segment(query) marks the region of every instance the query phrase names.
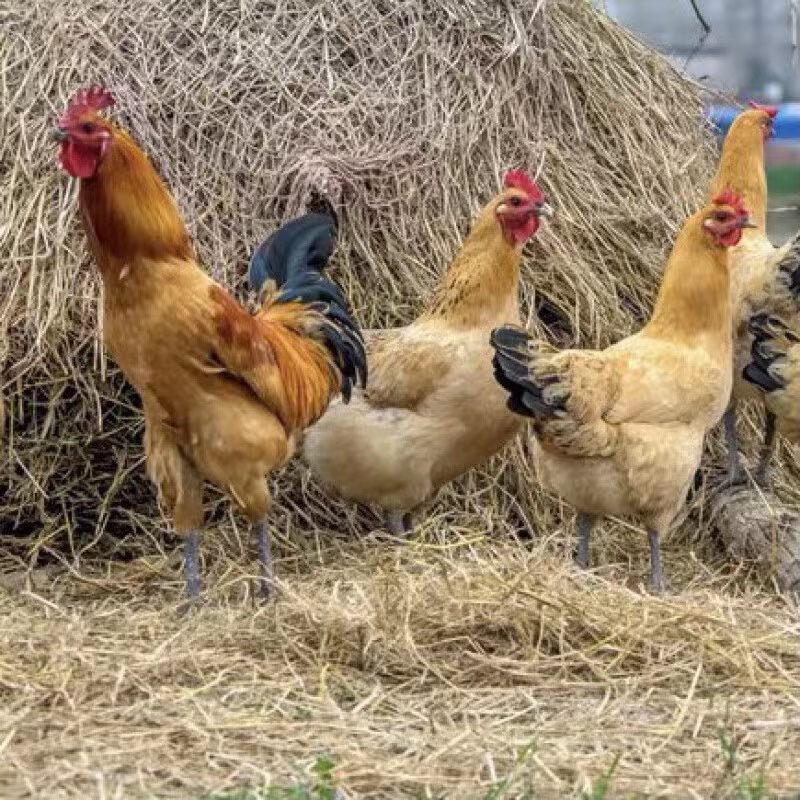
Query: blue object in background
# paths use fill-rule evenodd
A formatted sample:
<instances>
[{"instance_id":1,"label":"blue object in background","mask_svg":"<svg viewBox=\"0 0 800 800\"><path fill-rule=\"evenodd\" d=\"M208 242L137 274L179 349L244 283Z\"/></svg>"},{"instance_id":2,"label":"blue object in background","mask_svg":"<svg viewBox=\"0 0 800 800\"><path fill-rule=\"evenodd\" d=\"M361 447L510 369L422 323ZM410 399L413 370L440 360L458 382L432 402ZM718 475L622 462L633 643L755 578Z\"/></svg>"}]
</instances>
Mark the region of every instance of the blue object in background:
<instances>
[{"instance_id":1,"label":"blue object in background","mask_svg":"<svg viewBox=\"0 0 800 800\"><path fill-rule=\"evenodd\" d=\"M774 120L772 141L800 141L800 103L785 103L777 106L778 112ZM710 122L717 130L720 136L724 135L735 118L743 109L726 106L714 105L709 107L707 117Z\"/></svg>"}]
</instances>

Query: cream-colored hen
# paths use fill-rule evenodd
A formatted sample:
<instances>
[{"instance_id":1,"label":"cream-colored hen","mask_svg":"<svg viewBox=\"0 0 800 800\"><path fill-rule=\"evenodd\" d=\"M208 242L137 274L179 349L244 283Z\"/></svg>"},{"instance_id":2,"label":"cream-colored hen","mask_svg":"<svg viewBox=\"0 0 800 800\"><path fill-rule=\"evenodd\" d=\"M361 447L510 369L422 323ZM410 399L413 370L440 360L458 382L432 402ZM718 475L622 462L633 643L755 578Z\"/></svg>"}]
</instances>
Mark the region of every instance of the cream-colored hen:
<instances>
[{"instance_id":1,"label":"cream-colored hen","mask_svg":"<svg viewBox=\"0 0 800 800\"><path fill-rule=\"evenodd\" d=\"M717 171L709 187L709 198L728 188L740 196L755 227L744 231L740 243L731 250L731 289L734 345L733 364L733 386L730 406L723 418L728 455L729 482L736 483L744 482L744 473L739 456L736 432L736 408L739 401L765 402L763 390L742 378L742 371L749 362L752 337L748 330L749 319L755 312L766 310L798 324L798 294L800 278L800 236L779 248L773 246L766 234L767 188L764 163L764 144L771 134L776 110L770 107L757 106L738 115L732 124L724 140ZM761 486L768 487L771 457L775 446L776 418L766 403L766 425L763 445L755 475L756 480Z\"/></svg>"},{"instance_id":2,"label":"cream-colored hen","mask_svg":"<svg viewBox=\"0 0 800 800\"><path fill-rule=\"evenodd\" d=\"M681 509L700 460L705 433L719 421L728 403L731 387L731 324L728 247L738 242L748 217L737 198L727 193L689 218L680 232L667 265L654 312L644 329L603 351L557 350L533 339L522 329L504 326L493 334L496 377L510 394L509 406L522 415L533 418L538 478L546 488L559 494L579 510L578 564L587 567L590 530L594 521L605 516L633 516L642 520L648 531L651 553L651 581L656 592L663 588L659 541Z\"/></svg>"},{"instance_id":3,"label":"cream-colored hen","mask_svg":"<svg viewBox=\"0 0 800 800\"><path fill-rule=\"evenodd\" d=\"M364 331L370 375L366 392L355 391L349 405L335 402L317 424L306 432L302 454L315 475L348 500L379 505L387 514L387 528L397 534L410 526L410 513L427 500L444 484L493 456L519 431L521 420L506 409L504 394L492 379L490 331L501 323L519 322L518 291L520 258L524 242L538 230L539 216L550 212L542 192L520 171L507 174L504 189L479 213L471 231L420 318L404 328Z\"/></svg>"}]
</instances>

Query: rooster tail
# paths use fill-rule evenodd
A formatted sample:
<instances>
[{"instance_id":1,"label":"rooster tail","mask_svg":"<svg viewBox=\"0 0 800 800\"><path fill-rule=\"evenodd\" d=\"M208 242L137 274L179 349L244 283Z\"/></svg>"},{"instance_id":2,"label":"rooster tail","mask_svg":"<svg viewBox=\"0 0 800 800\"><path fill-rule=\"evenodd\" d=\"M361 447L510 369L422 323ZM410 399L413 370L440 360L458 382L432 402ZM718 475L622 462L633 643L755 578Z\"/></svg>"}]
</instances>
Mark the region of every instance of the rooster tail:
<instances>
[{"instance_id":1,"label":"rooster tail","mask_svg":"<svg viewBox=\"0 0 800 800\"><path fill-rule=\"evenodd\" d=\"M341 377L341 392L345 402L349 401L354 383L366 387L367 375L367 362L362 334L350 312L348 303L340 289L323 275L335 245L335 220L326 214L311 213L290 221L277 230L259 246L251 258L248 270L248 282L261 293L275 286L274 292L265 299L264 309L278 305L297 304L305 311L314 312L310 318L314 320L310 334L324 345Z\"/></svg>"},{"instance_id":2,"label":"rooster tail","mask_svg":"<svg viewBox=\"0 0 800 800\"><path fill-rule=\"evenodd\" d=\"M767 393L785 388L781 367L785 361L787 348L800 342L800 337L795 333L779 318L764 312L751 316L748 328L754 338L751 348L751 362L743 369L743 377L749 382L757 386Z\"/></svg>"},{"instance_id":3,"label":"rooster tail","mask_svg":"<svg viewBox=\"0 0 800 800\"><path fill-rule=\"evenodd\" d=\"M494 374L497 381L509 394L507 405L510 410L523 416L541 419L563 416L566 412L566 405L570 394L559 384L559 376L540 369L541 375L534 375L532 368L537 360L544 355L544 351L525 330L514 326L507 325L492 331L491 343L495 351L493 360Z\"/></svg>"}]
</instances>

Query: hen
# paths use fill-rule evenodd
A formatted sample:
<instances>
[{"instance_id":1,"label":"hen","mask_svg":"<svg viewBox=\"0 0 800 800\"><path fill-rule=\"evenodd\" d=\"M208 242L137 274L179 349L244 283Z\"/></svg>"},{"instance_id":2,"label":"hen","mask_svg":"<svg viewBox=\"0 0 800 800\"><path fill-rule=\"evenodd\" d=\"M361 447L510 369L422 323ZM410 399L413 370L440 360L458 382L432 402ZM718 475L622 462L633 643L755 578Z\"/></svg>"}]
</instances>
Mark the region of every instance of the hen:
<instances>
[{"instance_id":1,"label":"hen","mask_svg":"<svg viewBox=\"0 0 800 800\"><path fill-rule=\"evenodd\" d=\"M741 196L755 225L753 229L744 231L740 244L731 251L731 271L734 342L732 403L724 416L724 428L728 454L729 481L734 484L743 481L743 472L738 452L736 429L736 406L739 401L752 400L763 403L764 395L760 388L744 380L741 372L750 359L751 336L748 331L748 321L755 311L764 310L791 317L797 314L797 272L800 265L800 236L780 248L774 248L766 234L767 187L764 164L764 142L771 135L776 109L752 104L752 108L740 114L733 122L724 140L717 171L710 185L708 196L712 197L727 187ZM767 407L764 441L755 475L757 482L764 487L769 483L769 468L775 441L776 419Z\"/></svg>"},{"instance_id":2,"label":"hen","mask_svg":"<svg viewBox=\"0 0 800 800\"><path fill-rule=\"evenodd\" d=\"M653 314L643 330L602 351L556 350L517 328L506 325L493 333L495 377L510 395L508 405L515 413L534 419L535 455L538 475L543 485L579 509L578 565L588 567L590 531L596 519L611 515L631 515L643 520L649 534L652 589L663 590L660 541L682 507L700 461L705 433L721 418L730 397L731 321L728 249L739 242L742 229L750 224L740 199L727 192L688 218L679 234L667 264Z\"/></svg>"},{"instance_id":3,"label":"hen","mask_svg":"<svg viewBox=\"0 0 800 800\"><path fill-rule=\"evenodd\" d=\"M350 404L335 403L304 436L303 455L314 474L349 500L379 505L387 514L387 526L394 534L409 529L411 512L430 498L444 484L491 457L519 430L520 421L505 408L503 394L491 378L489 334L499 323L519 321L518 292L520 258L523 245L538 230L540 217L552 213L541 191L525 174L514 170L506 176L503 190L480 212L470 232L421 316L407 327L365 332L370 378L367 392L356 391Z\"/></svg>"}]
</instances>

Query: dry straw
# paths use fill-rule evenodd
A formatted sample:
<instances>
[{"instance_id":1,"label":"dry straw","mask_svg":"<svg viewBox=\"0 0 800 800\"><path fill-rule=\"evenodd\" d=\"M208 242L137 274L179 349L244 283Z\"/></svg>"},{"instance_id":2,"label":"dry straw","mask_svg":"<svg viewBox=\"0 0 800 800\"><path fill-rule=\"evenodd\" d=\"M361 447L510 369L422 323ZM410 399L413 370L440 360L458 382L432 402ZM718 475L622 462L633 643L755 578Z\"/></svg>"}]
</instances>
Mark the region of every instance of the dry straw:
<instances>
[{"instance_id":1,"label":"dry straw","mask_svg":"<svg viewBox=\"0 0 800 800\"><path fill-rule=\"evenodd\" d=\"M269 230L321 192L340 212L342 236L333 271L366 327L410 321L505 168L522 167L537 175L559 213L525 254L524 299L532 324L544 321L558 340L600 347L633 330L647 313L669 240L702 194L711 165L711 139L701 131L699 94L661 59L579 0L528 2L289 2L154 0L0 0L0 359L7 420L0 479L0 514L5 582L0 670L0 796L182 797L296 779L320 753L336 761L335 779L351 797L527 797L559 797L585 789L620 755L613 791L707 797L737 791L763 771L769 786L786 791L799 783L798 618L791 604L746 571L726 564L711 533L704 492L664 551L676 598L659 600L638 592L647 567L643 534L614 522L597 534L593 555L601 574L576 577L568 567L571 514L536 489L522 442L442 495L411 544L374 539L375 516L332 501L295 464L275 479L281 599L255 616L249 606L248 553L235 519L217 502L204 549L212 606L185 623L170 608L179 590L177 563L142 470L137 402L97 343L99 285L75 212L75 186L57 171L48 129L73 90L99 79L118 96L117 117L153 159L173 190L208 270L239 290L248 253ZM782 463L777 489L797 505L796 470Z\"/></svg>"}]
</instances>

